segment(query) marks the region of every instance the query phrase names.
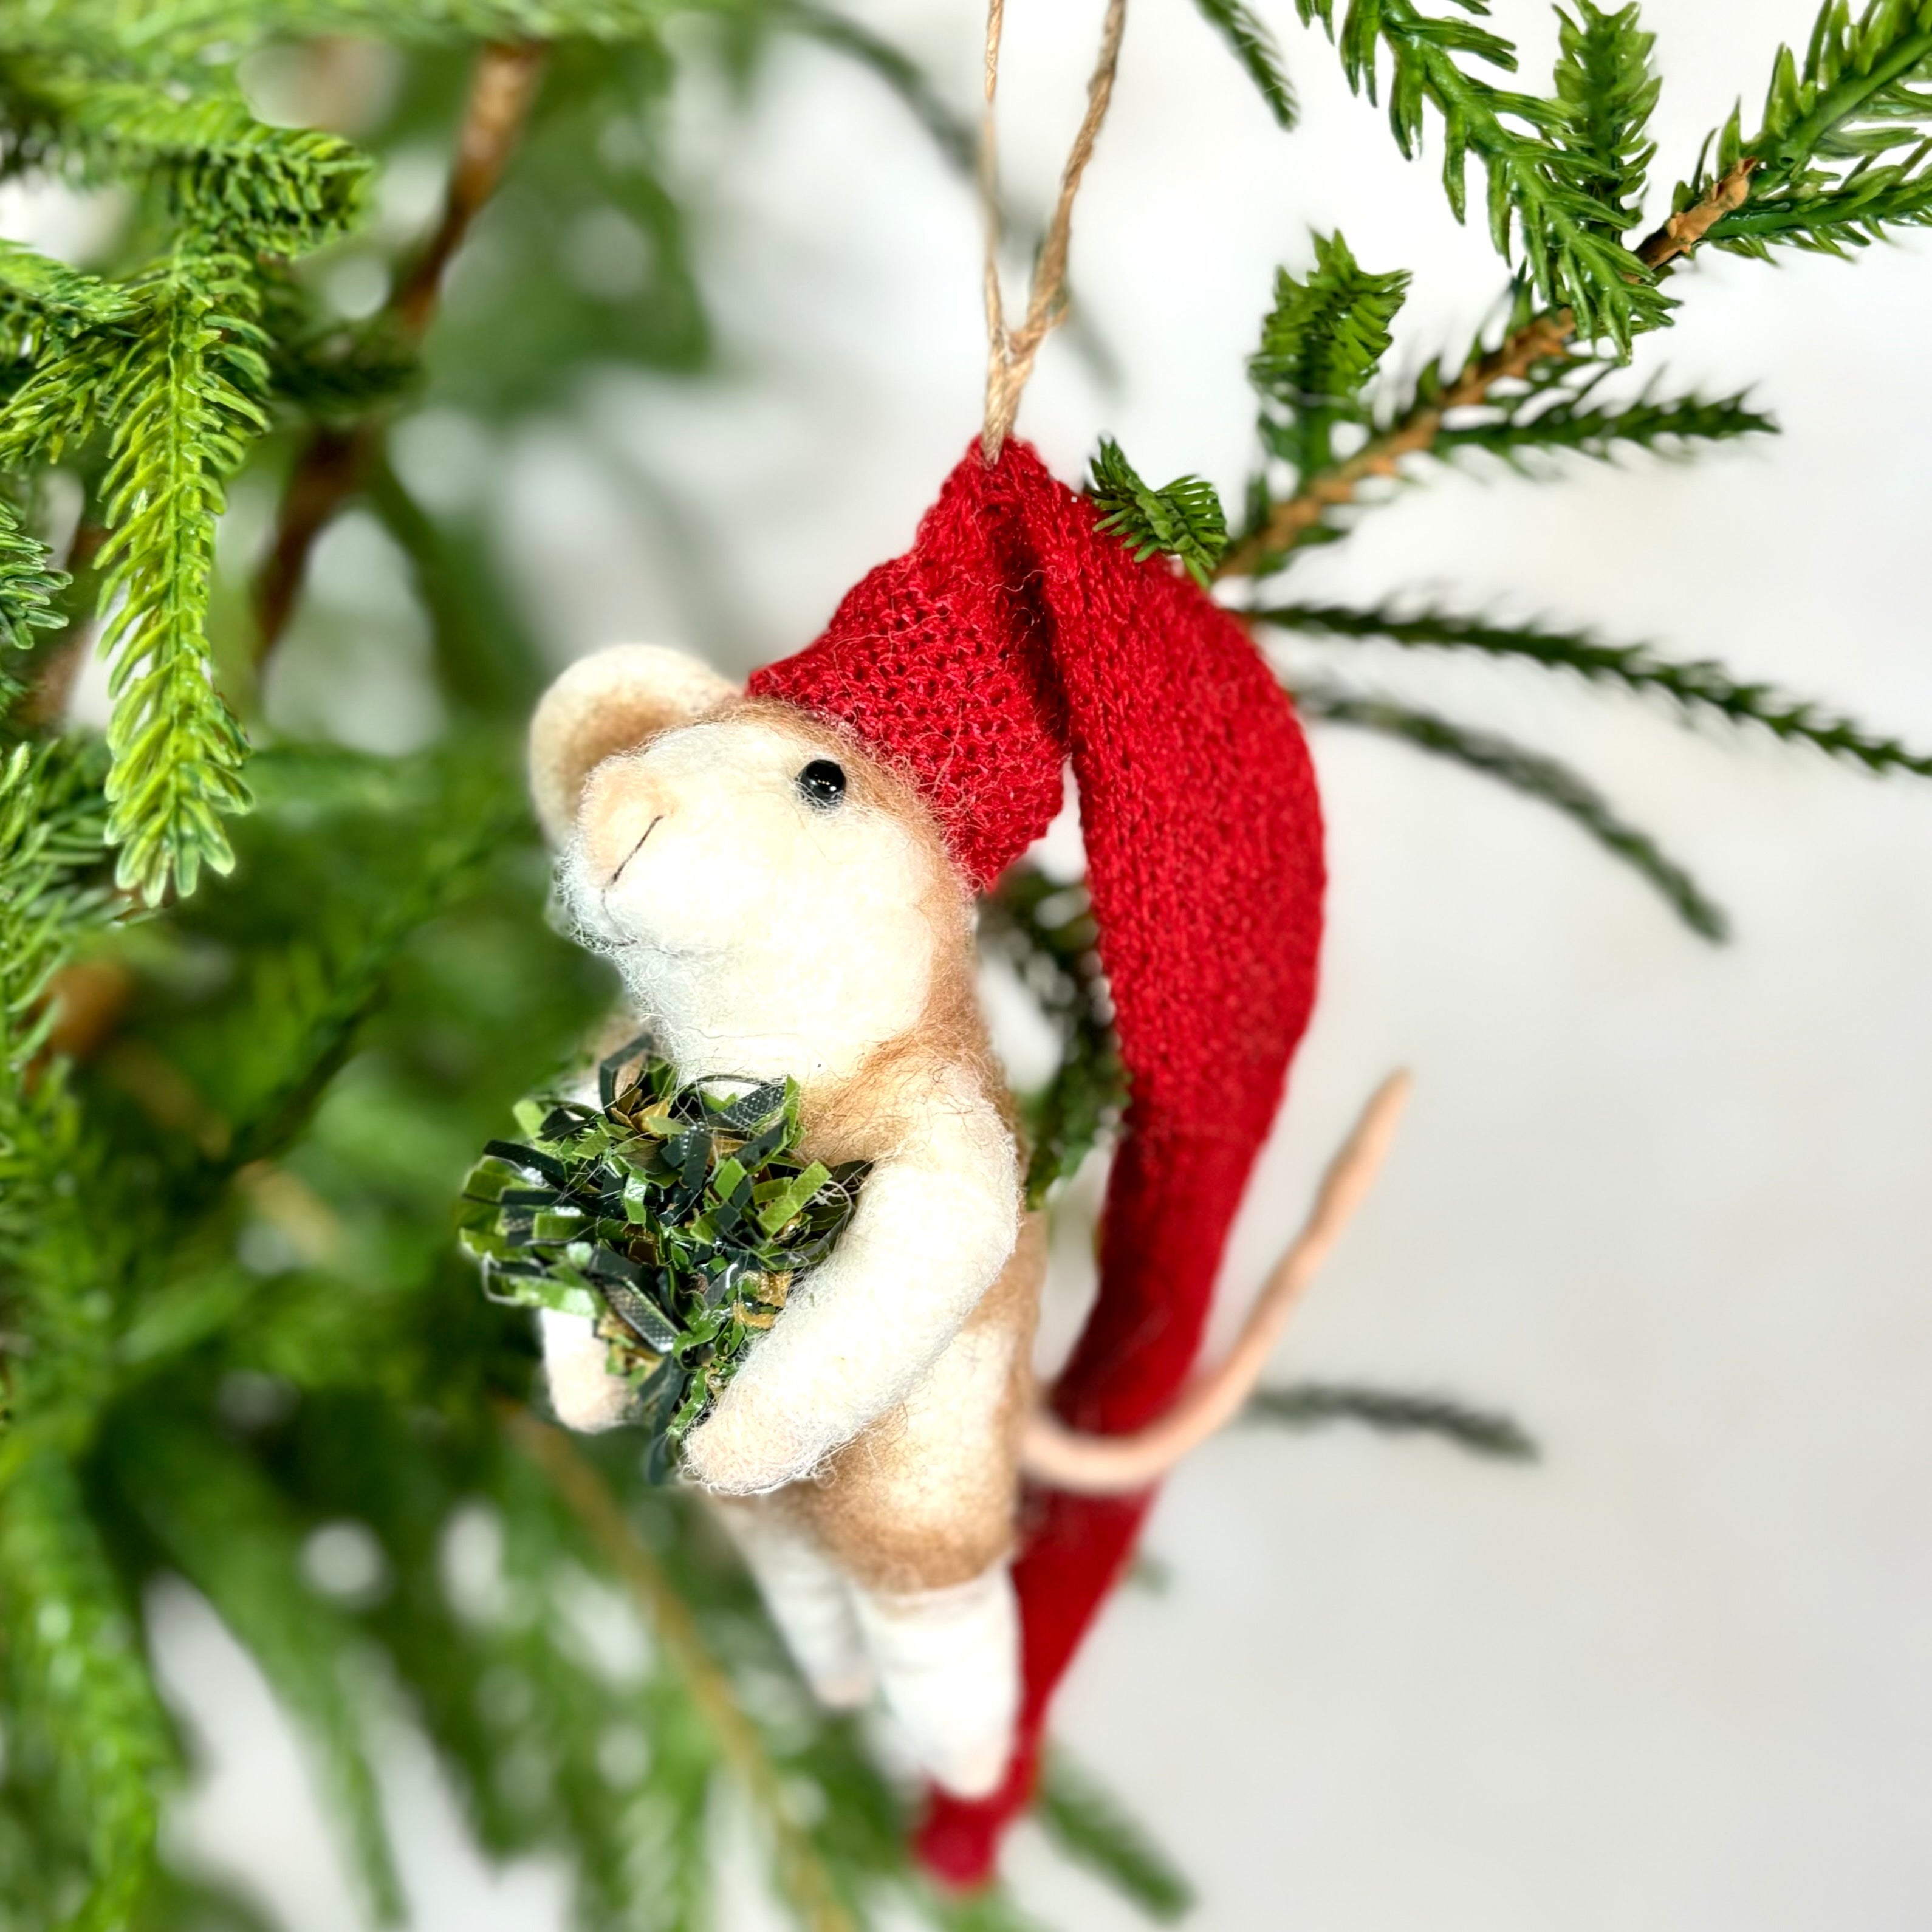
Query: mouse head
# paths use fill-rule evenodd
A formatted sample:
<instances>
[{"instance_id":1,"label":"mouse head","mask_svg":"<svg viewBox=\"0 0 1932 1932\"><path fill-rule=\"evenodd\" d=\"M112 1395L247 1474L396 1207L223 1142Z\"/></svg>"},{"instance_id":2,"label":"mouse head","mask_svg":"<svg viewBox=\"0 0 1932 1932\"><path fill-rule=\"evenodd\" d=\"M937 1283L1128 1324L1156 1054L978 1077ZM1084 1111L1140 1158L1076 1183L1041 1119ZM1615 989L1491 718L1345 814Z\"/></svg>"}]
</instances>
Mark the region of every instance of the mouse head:
<instances>
[{"instance_id":1,"label":"mouse head","mask_svg":"<svg viewBox=\"0 0 1932 1932\"><path fill-rule=\"evenodd\" d=\"M938 948L965 934L968 902L937 830L914 792L850 736L783 702L743 699L730 684L689 657L656 647L627 646L595 654L566 670L543 698L531 727L531 779L540 820L562 852L560 878L583 938L614 957L644 1010L676 1030L681 1016L710 1034L860 1034L876 1045L914 1024L931 989ZM802 1046L812 1064L825 1056Z\"/></svg>"}]
</instances>

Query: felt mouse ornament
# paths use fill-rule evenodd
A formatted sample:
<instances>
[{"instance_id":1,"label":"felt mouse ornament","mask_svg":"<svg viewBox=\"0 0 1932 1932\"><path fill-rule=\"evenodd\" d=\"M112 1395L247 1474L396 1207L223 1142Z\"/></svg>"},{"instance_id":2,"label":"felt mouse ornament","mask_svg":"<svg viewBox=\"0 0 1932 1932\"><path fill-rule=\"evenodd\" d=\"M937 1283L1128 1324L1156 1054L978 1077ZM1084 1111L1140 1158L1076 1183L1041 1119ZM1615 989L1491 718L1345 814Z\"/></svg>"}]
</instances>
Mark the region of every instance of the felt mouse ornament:
<instances>
[{"instance_id":1,"label":"felt mouse ornament","mask_svg":"<svg viewBox=\"0 0 1932 1932\"><path fill-rule=\"evenodd\" d=\"M1192 1439L1238 1401L1274 1332L1257 1316L1238 1364L1176 1407L1197 1350L1225 1240L1313 999L1324 884L1320 818L1308 753L1288 701L1240 626L1163 556L1137 562L1024 443L1009 441L990 464L976 442L922 522L913 549L860 581L814 644L734 687L688 657L649 646L618 646L573 664L544 696L531 729L532 789L578 930L621 969L632 1011L680 1076L798 1080L806 1154L871 1163L853 1219L828 1259L802 1280L686 1446L685 1474L711 1494L814 1690L833 1706L881 1695L936 1790L920 1841L928 1866L963 1882L989 1872L1002 1826L1030 1796L1047 1700L1131 1549L1176 1434ZM1077 785L1090 895L1131 1096L1106 1197L1096 1302L1042 1412L1029 1363L1045 1250L1040 1217L1024 1212L1016 1118L974 993L974 904L1056 815L1070 759ZM560 1420L581 1429L621 1423L628 1395L586 1321L544 1312L550 1397Z\"/></svg>"}]
</instances>

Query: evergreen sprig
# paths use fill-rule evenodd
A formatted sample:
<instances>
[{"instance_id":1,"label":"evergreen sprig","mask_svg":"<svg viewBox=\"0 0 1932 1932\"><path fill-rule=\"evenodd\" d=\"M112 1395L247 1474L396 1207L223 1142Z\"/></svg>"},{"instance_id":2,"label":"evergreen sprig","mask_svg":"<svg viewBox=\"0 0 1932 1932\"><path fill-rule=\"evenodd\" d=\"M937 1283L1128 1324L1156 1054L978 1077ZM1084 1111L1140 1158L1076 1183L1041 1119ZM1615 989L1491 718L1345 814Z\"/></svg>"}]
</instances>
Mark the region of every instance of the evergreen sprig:
<instances>
[{"instance_id":1,"label":"evergreen sprig","mask_svg":"<svg viewBox=\"0 0 1932 1932\"><path fill-rule=\"evenodd\" d=\"M1330 463L1334 427L1369 419L1366 392L1391 342L1391 326L1403 302L1411 278L1405 271L1373 274L1360 267L1340 232L1313 237L1315 266L1305 280L1297 280L1285 267L1276 271L1274 302L1262 326L1260 345L1247 365L1250 382L1264 402L1261 434L1270 454L1293 466L1298 476L1312 475Z\"/></svg>"},{"instance_id":2,"label":"evergreen sprig","mask_svg":"<svg viewBox=\"0 0 1932 1932\"><path fill-rule=\"evenodd\" d=\"M284 256L304 254L346 232L359 214L370 167L368 158L336 136L268 126L251 115L237 94L208 93L183 99L164 89L133 81L105 80L62 64L14 62L0 72L0 101L8 109L12 141L20 162L60 170L82 182L122 184L132 179L153 194L170 221L195 236L219 238L236 250Z\"/></svg>"},{"instance_id":3,"label":"evergreen sprig","mask_svg":"<svg viewBox=\"0 0 1932 1932\"><path fill-rule=\"evenodd\" d=\"M1060 1036L1060 1060L1048 1084L1023 1103L1030 1150L1024 1184L1028 1206L1043 1208L1059 1183L1071 1177L1118 1124L1126 1104L1128 1084L1112 1025L1112 1007L1097 955L1098 928L1084 884L1058 882L1030 865L1011 868L983 907L983 942L1006 958Z\"/></svg>"},{"instance_id":4,"label":"evergreen sprig","mask_svg":"<svg viewBox=\"0 0 1932 1932\"><path fill-rule=\"evenodd\" d=\"M1466 163L1473 155L1487 174L1489 231L1498 251L1514 260L1546 308L1569 309L1584 337L1606 336L1619 351L1627 350L1634 334L1666 322L1671 306L1648 269L1616 237L1622 210L1598 200L1582 183L1585 172L1562 142L1576 116L1567 104L1498 87L1461 64L1470 58L1505 73L1515 71L1517 56L1511 43L1467 20L1426 14L1408 0L1350 0L1337 43L1350 88L1376 100L1382 58L1388 60L1390 122L1406 158L1420 152L1427 106L1442 120L1444 188L1458 220L1466 216ZM1295 0L1300 19L1334 30L1334 0ZM1624 120L1619 138L1628 141L1642 130ZM1486 14L1480 0L1462 0L1468 13ZM1620 88L1622 109L1634 106L1634 96Z\"/></svg>"},{"instance_id":5,"label":"evergreen sprig","mask_svg":"<svg viewBox=\"0 0 1932 1932\"><path fill-rule=\"evenodd\" d=\"M1154 554L1172 554L1204 586L1228 539L1226 517L1212 484L1197 476L1184 475L1158 490L1144 483L1112 438L1103 438L1093 464L1087 492L1102 513L1098 527L1120 540L1139 561Z\"/></svg>"},{"instance_id":6,"label":"evergreen sprig","mask_svg":"<svg viewBox=\"0 0 1932 1932\"><path fill-rule=\"evenodd\" d=\"M1861 764L1874 772L1897 771L1932 778L1932 754L1916 752L1894 738L1874 734L1812 700L1796 698L1764 682L1739 680L1711 660L1676 661L1661 657L1648 646L1607 644L1588 633L1499 624L1460 614L1425 610L1401 614L1386 607L1365 610L1303 603L1270 607L1251 614L1254 621L1308 634L1385 640L1408 647L1460 650L1526 661L1638 692L1660 694L1695 717L1717 718Z\"/></svg>"},{"instance_id":7,"label":"evergreen sprig","mask_svg":"<svg viewBox=\"0 0 1932 1932\"><path fill-rule=\"evenodd\" d=\"M1279 45L1270 28L1252 11L1244 0L1195 0L1198 10L1222 38L1254 83L1277 125L1286 130L1296 124L1297 108L1294 93L1283 66Z\"/></svg>"},{"instance_id":8,"label":"evergreen sprig","mask_svg":"<svg viewBox=\"0 0 1932 1932\"><path fill-rule=\"evenodd\" d=\"M1090 1770L1072 1760L1063 1749L1054 1749L1045 1758L1035 1809L1040 1826L1066 1856L1105 1878L1156 1924L1174 1924L1186 1916L1196 1901L1194 1889L1166 1852Z\"/></svg>"},{"instance_id":9,"label":"evergreen sprig","mask_svg":"<svg viewBox=\"0 0 1932 1932\"><path fill-rule=\"evenodd\" d=\"M1381 1433L1429 1435L1479 1456L1509 1461L1534 1461L1540 1454L1536 1441L1508 1415L1444 1397L1345 1384L1310 1382L1257 1390L1243 1410L1244 1420L1302 1430L1351 1421Z\"/></svg>"},{"instance_id":10,"label":"evergreen sprig","mask_svg":"<svg viewBox=\"0 0 1932 1932\"><path fill-rule=\"evenodd\" d=\"M1676 208L1690 208L1718 180L1741 167L1750 170L1748 199L1709 228L1708 239L1732 251L1763 259L1780 243L1839 255L1880 237L1888 228L1924 225L1932 214L1932 4L1928 0L1875 0L1856 16L1847 0L1826 0L1801 64L1788 46L1778 49L1758 131L1746 140L1738 112L1716 134L1713 160L1676 190Z\"/></svg>"},{"instance_id":11,"label":"evergreen sprig","mask_svg":"<svg viewBox=\"0 0 1932 1932\"><path fill-rule=\"evenodd\" d=\"M1491 778L1564 814L1611 854L1632 867L1660 893L1690 929L1714 943L1728 938L1728 919L1683 867L1667 856L1653 837L1625 820L1594 788L1562 763L1483 729L1466 726L1390 698L1376 697L1316 682L1297 682L1293 692L1298 707L1306 718L1364 728L1392 737Z\"/></svg>"},{"instance_id":12,"label":"evergreen sprig","mask_svg":"<svg viewBox=\"0 0 1932 1932\"><path fill-rule=\"evenodd\" d=\"M267 377L245 270L229 258L181 256L170 262L143 290L146 313L112 380L110 458L101 490L110 532L101 556L103 603L111 612L101 647L112 661L110 837L120 848L117 882L154 904L171 888L191 892L202 866L224 872L233 861L220 816L246 809L249 796L240 776L246 748L238 725L212 685L206 623L215 524L224 507L223 480L239 463L246 439L267 424L260 403Z\"/></svg>"},{"instance_id":13,"label":"evergreen sprig","mask_svg":"<svg viewBox=\"0 0 1932 1932\"><path fill-rule=\"evenodd\" d=\"M1479 419L1445 424L1436 433L1430 453L1445 460L1475 451L1493 455L1520 470L1526 456L1540 452L1578 454L1610 461L1626 448L1668 456L1694 446L1778 432L1774 419L1752 407L1744 394L1712 398L1695 394L1668 398L1649 389L1628 400L1599 400L1598 388L1612 370L1604 364L1558 365L1505 395L1494 398Z\"/></svg>"},{"instance_id":14,"label":"evergreen sprig","mask_svg":"<svg viewBox=\"0 0 1932 1932\"><path fill-rule=\"evenodd\" d=\"M1552 130L1562 154L1562 170L1571 183L1598 208L1605 232L1620 236L1640 220L1646 172L1657 150L1646 133L1661 88L1650 60L1655 37L1642 30L1636 4L1607 12L1587 0L1578 0L1574 16L1558 7L1559 52L1555 78L1555 96L1562 112Z\"/></svg>"}]
</instances>

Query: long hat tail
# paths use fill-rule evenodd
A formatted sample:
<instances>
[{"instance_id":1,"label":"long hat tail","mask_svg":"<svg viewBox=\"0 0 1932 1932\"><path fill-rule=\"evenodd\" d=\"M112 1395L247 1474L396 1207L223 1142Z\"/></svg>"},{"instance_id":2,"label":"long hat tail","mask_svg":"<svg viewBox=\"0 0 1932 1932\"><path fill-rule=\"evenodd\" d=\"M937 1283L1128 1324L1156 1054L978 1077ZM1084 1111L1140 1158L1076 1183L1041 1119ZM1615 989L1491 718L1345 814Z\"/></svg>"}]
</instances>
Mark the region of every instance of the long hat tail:
<instances>
[{"instance_id":1,"label":"long hat tail","mask_svg":"<svg viewBox=\"0 0 1932 1932\"><path fill-rule=\"evenodd\" d=\"M1150 1423L1179 1393L1197 1353L1226 1238L1313 1001L1324 880L1319 808L1306 747L1288 701L1240 626L1162 558L1140 562L1099 528L1093 505L1053 480L1030 447L1011 440L990 469L974 447L949 479L910 554L874 572L851 594L818 645L754 679L752 688L844 716L886 753L944 776L944 794L926 787L964 869L983 885L1037 836L1062 746L1073 762L1094 908L1132 1097L1106 1198L1098 1299L1052 1397L1060 1418L1087 1433L1130 1432ZM1015 1580L1022 1608L1024 1684L1019 1744L1003 1789L984 1802L936 1797L920 1840L928 1866L957 1883L988 1875L1003 1826L1030 1798L1048 1700L1126 1562L1152 1496L1090 1497L1042 1491L1029 1496ZM946 739L940 761L880 700L829 702L880 657L914 658L920 734ZM986 701L1007 716L1004 735L985 731ZM950 674L996 644L976 679Z\"/></svg>"}]
</instances>

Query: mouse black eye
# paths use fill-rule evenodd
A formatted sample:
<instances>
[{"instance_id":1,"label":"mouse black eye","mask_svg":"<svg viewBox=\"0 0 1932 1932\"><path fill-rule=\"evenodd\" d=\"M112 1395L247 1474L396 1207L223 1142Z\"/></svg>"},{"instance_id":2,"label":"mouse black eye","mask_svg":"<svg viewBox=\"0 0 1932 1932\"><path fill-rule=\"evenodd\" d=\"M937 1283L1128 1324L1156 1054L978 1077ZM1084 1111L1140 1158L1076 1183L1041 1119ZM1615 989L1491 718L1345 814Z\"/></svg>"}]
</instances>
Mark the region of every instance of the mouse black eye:
<instances>
[{"instance_id":1,"label":"mouse black eye","mask_svg":"<svg viewBox=\"0 0 1932 1932\"><path fill-rule=\"evenodd\" d=\"M828 759L816 759L808 764L796 776L795 783L808 802L823 810L837 807L844 797L847 784L846 775L839 764Z\"/></svg>"}]
</instances>

